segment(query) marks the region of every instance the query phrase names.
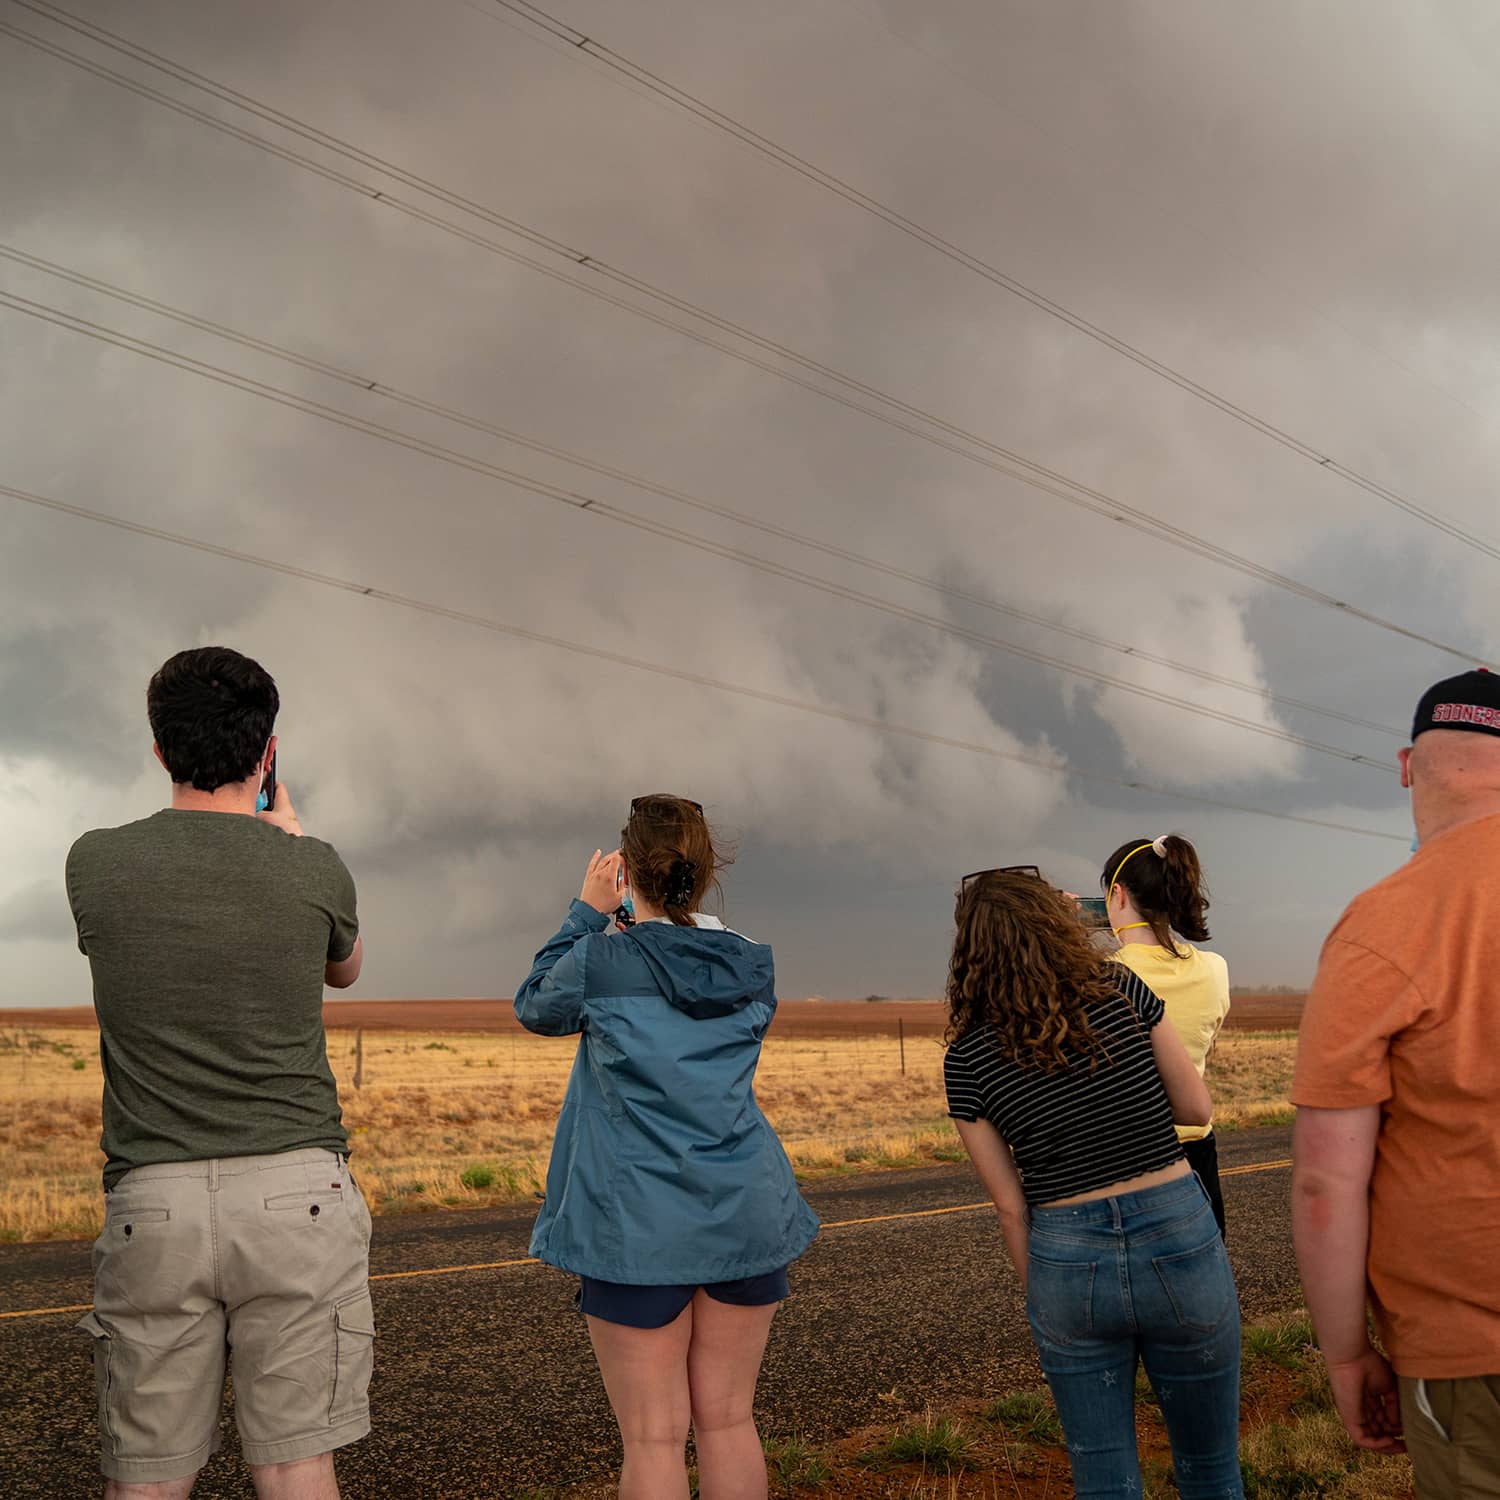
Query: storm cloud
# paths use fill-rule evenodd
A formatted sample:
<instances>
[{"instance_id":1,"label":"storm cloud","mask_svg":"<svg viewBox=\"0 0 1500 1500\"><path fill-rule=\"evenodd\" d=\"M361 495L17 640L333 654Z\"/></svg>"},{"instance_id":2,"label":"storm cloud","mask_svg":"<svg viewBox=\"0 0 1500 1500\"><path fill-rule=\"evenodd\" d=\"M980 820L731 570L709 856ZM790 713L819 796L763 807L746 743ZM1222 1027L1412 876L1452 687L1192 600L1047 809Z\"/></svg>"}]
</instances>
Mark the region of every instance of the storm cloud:
<instances>
[{"instance_id":1,"label":"storm cloud","mask_svg":"<svg viewBox=\"0 0 1500 1500\"><path fill-rule=\"evenodd\" d=\"M1342 904L1404 856L1400 844L1207 806L1196 797L1402 835L1410 820L1394 776L985 646L987 634L1244 720L1390 761L1400 739L1138 659L1150 654L1395 730L1454 659L1132 530L639 315L660 305L453 206L465 198L1213 543L1484 658L1495 652L1494 559L1359 488L485 0L327 4L72 0L68 12L441 186L447 203L361 166L356 176L624 302L617 307L0 33L0 244L357 376L352 384L6 259L0 290L406 435L406 446L0 306L0 484L673 670L1021 756L1000 760L496 633L0 497L0 768L4 773L0 932L6 1004L79 1002L89 991L60 898L64 853L82 829L146 815L167 797L144 719L144 683L172 650L222 640L262 659L282 689L282 775L359 880L370 995L508 994L635 793L666 788L699 798L738 844L728 917L777 947L784 994L938 993L954 876L985 864L1036 860L1060 882L1085 886L1120 839L1178 828L1199 841L1215 892L1214 929L1238 983L1301 983ZM761 7L570 0L558 17L1264 420L1481 536L1496 539L1500 302L1494 280L1500 36L1485 5L1036 5L955 0L775 0ZM347 159L8 0L0 20L343 173ZM661 527L943 620L956 635L682 543ZM724 509L940 583L941 592L737 523ZM695 330L838 395L849 389L681 313ZM1131 656L987 610L986 599L1091 634ZM583 509L493 477L497 465L601 505ZM1023 760L1182 791L1176 798L1060 774ZM571 462L569 454L694 498L697 508ZM526 435L554 456L506 442L483 423Z\"/></svg>"}]
</instances>

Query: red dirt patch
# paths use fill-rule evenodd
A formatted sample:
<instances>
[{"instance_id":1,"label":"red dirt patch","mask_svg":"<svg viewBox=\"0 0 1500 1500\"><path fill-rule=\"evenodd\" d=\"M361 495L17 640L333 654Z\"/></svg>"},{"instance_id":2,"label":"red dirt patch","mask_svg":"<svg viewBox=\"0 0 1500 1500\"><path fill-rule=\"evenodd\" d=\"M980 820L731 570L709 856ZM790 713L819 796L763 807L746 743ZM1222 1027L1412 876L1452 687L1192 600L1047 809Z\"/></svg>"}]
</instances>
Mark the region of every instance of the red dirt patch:
<instances>
[{"instance_id":1,"label":"red dirt patch","mask_svg":"<svg viewBox=\"0 0 1500 1500\"><path fill-rule=\"evenodd\" d=\"M1292 993L1235 993L1225 1028L1240 1031L1296 1031L1299 1027L1306 999L1305 992Z\"/></svg>"}]
</instances>

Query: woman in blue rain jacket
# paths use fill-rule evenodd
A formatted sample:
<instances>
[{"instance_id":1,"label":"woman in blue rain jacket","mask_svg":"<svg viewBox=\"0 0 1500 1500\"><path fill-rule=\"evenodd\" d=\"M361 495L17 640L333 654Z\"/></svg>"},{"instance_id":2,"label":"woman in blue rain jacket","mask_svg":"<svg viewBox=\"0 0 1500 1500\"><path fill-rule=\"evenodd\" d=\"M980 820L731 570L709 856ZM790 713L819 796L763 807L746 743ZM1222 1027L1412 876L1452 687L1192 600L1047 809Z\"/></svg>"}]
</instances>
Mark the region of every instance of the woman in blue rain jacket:
<instances>
[{"instance_id":1,"label":"woman in blue rain jacket","mask_svg":"<svg viewBox=\"0 0 1500 1500\"><path fill-rule=\"evenodd\" d=\"M581 893L514 998L516 1016L531 1032L581 1037L557 1128L544 1198L530 1248L539 1259L581 1276L580 1301L626 1448L620 1500L688 1496L684 1452L690 1413L704 1494L739 1483L764 1458L751 1414L756 1379L775 1308L788 1293L787 1268L811 1243L819 1224L799 1193L785 1152L754 1098L753 1084L761 1043L776 1007L773 954L697 910L724 866L698 803L662 794L634 800L618 852L594 854ZM627 926L608 933L612 912ZM633 922L622 902L633 898Z\"/></svg>"}]
</instances>

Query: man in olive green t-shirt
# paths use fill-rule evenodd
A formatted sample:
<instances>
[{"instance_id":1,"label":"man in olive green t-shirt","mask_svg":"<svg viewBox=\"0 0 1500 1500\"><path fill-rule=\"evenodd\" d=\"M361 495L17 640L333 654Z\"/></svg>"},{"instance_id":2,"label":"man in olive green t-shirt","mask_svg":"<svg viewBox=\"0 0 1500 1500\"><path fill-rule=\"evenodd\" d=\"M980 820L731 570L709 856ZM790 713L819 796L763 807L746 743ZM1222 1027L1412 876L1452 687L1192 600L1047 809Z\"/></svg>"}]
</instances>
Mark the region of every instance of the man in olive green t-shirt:
<instances>
[{"instance_id":1,"label":"man in olive green t-shirt","mask_svg":"<svg viewBox=\"0 0 1500 1500\"><path fill-rule=\"evenodd\" d=\"M153 676L147 696L155 753L173 780L171 806L135 823L84 833L67 856L67 887L82 952L89 958L102 1048L106 1223L95 1249L95 1307L81 1324L94 1338L106 1496L185 1497L216 1442L227 1349L232 1347L237 1416L245 1456L261 1500L329 1500L337 1495L331 1452L367 1433L373 1322L368 1289L369 1215L346 1165L348 1147L322 1025L322 986L347 987L358 977L363 957L352 878L333 847L303 834L285 785L276 785L274 807L257 812L262 785L275 760L276 684L257 663L225 647L177 653Z\"/></svg>"}]
</instances>

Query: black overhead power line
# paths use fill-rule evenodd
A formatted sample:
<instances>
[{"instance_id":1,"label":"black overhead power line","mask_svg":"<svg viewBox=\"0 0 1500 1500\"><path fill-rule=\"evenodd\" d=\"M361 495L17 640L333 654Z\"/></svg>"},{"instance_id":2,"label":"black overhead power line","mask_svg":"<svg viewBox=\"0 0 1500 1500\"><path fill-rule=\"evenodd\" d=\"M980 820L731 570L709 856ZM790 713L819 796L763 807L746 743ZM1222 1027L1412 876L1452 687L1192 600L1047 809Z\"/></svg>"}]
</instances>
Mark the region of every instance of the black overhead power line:
<instances>
[{"instance_id":1,"label":"black overhead power line","mask_svg":"<svg viewBox=\"0 0 1500 1500\"><path fill-rule=\"evenodd\" d=\"M553 636L504 621L195 538L0 483L0 494L17 502L276 573L316 585L355 594L447 620L697 686L901 737L1052 772L1061 776L1255 816L1400 843L1407 842L1408 835L1349 824L1335 820L1257 807L1078 768L986 743L952 737L821 703L808 701L584 643Z\"/></svg>"},{"instance_id":2,"label":"black overhead power line","mask_svg":"<svg viewBox=\"0 0 1500 1500\"><path fill-rule=\"evenodd\" d=\"M1478 653L1411 629L1256 562L957 425L694 304L403 169L395 168L343 141L157 55L36 0L11 0L229 103L256 114L337 153L392 176L582 267L797 365L836 384L917 419L924 427L812 380L541 261L217 117L48 40L1 21L0 32L93 75L494 254L869 417L1111 521L1305 599L1469 663L1483 663Z\"/></svg>"},{"instance_id":3,"label":"black overhead power line","mask_svg":"<svg viewBox=\"0 0 1500 1500\"><path fill-rule=\"evenodd\" d=\"M1096 647L1255 696L1265 702L1320 715L1404 740L1406 731L1310 702L1274 693L1262 686L1168 658L1090 631L1021 609L780 525L529 436L448 405L418 396L388 383L258 337L0 242L0 257L73 284L355 388L583 468L594 473L792 543L1000 614L1069 636Z\"/></svg>"},{"instance_id":4,"label":"black overhead power line","mask_svg":"<svg viewBox=\"0 0 1500 1500\"><path fill-rule=\"evenodd\" d=\"M1079 314L838 176L774 141L526 0L494 0L495 5L529 22L747 146L892 227L1312 463L1455 540L1500 562L1500 546L1406 495L1350 467L1307 442ZM17 0L47 13L56 7Z\"/></svg>"},{"instance_id":5,"label":"black overhead power line","mask_svg":"<svg viewBox=\"0 0 1500 1500\"><path fill-rule=\"evenodd\" d=\"M852 18L959 82L965 89L1063 148L1066 171L1091 176L1096 184L1106 183L1113 188L1125 188L1133 199L1140 200L1146 195L1089 156L1088 148L1051 121L1044 122L1020 106L1008 92L981 79L897 27L888 17L858 0L837 0ZM1300 288L1272 277L1261 263L1228 244L1216 242L1218 254L1237 263L1263 282L1284 305L1299 305L1368 353L1486 423L1490 414L1446 384L1415 368L1361 331L1354 328ZM536 29L528 31L524 23L498 16L491 5L481 10L481 0L456 0L460 4L490 18L518 34L537 40ZM1176 226L1201 238L1208 238L1200 223L1174 203ZM637 98L652 99L648 90L628 84L618 72L599 73ZM577 51L573 44L560 44L553 38L552 52ZM667 108L658 97L652 101L659 108Z\"/></svg>"},{"instance_id":6,"label":"black overhead power line","mask_svg":"<svg viewBox=\"0 0 1500 1500\"><path fill-rule=\"evenodd\" d=\"M1379 759L1188 700L950 622L654 520L606 501L429 440L179 352L36 301L0 290L0 306L360 433L602 518L899 618L988 649L1020 657L1103 686L1289 744L1387 773L1393 768Z\"/></svg>"}]
</instances>

